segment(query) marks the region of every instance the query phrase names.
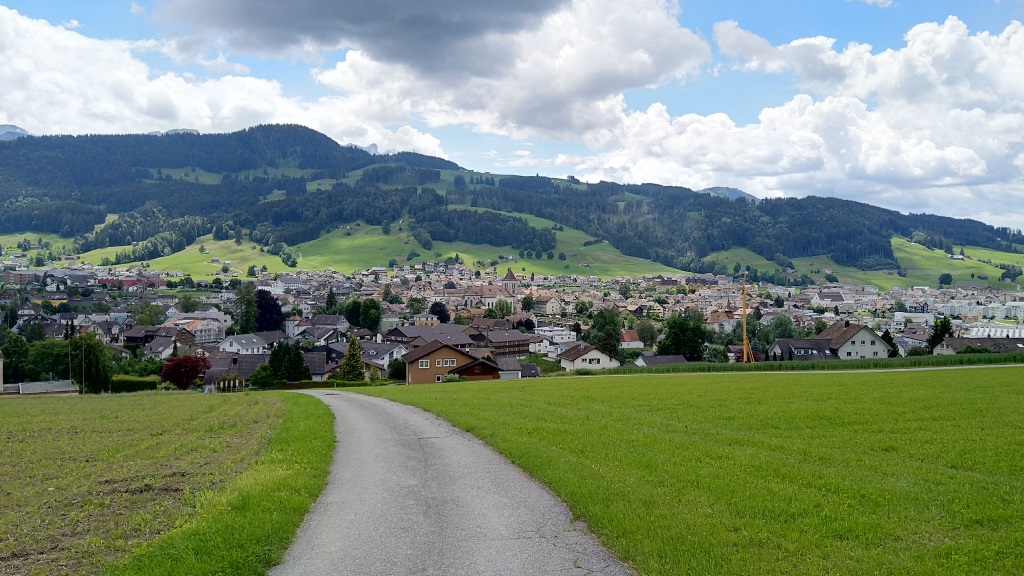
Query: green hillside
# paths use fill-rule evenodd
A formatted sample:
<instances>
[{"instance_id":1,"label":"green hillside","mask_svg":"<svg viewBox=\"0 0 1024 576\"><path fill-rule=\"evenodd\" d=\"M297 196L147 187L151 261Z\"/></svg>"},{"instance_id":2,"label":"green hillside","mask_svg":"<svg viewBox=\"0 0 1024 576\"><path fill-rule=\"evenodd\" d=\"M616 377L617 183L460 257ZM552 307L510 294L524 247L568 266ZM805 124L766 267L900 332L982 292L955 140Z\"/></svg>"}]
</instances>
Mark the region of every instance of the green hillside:
<instances>
[{"instance_id":1,"label":"green hillside","mask_svg":"<svg viewBox=\"0 0 1024 576\"><path fill-rule=\"evenodd\" d=\"M377 266L385 266L393 259L400 264L442 260L458 254L469 268L487 268L501 256L518 255L518 251L509 246L474 245L462 242L434 242L431 252L423 249L400 225L393 225L391 235L384 235L380 227L358 223L343 226L312 241L296 245L292 249L299 259L296 269L317 270L331 269L345 273ZM675 274L680 271L656 263L626 256L606 242L583 247L591 237L577 230L567 228L556 233L557 243L554 259L521 258L517 263L502 263L497 268L512 267L517 273L553 275L593 275L601 277ZM237 246L233 240L215 241L207 234L181 252L147 261L151 269L183 272L196 278L219 276L224 262L230 262L231 270L244 275L249 265L264 266L271 272L281 272L290 270L278 257L261 251L255 244L244 242ZM96 250L82 254L80 261L98 265L106 258L113 258L123 246ZM550 228L554 223L548 220L526 215L515 215L524 217L532 226ZM556 258L559 252L566 253L565 262ZM411 252L417 252L419 256L409 259ZM199 253L200 246L205 247L206 253Z\"/></svg>"},{"instance_id":2,"label":"green hillside","mask_svg":"<svg viewBox=\"0 0 1024 576\"><path fill-rule=\"evenodd\" d=\"M894 287L927 286L938 287L939 275L949 272L953 277L953 286L988 286L1005 289L1013 285L999 280L1002 270L985 262L1024 265L1024 255L968 246L957 246L955 252L959 255L959 249L964 248L965 260L955 260L948 257L945 252L913 243L901 237L893 237L891 241L893 252L906 275L898 276L895 270L867 271L839 265L827 256L815 256L792 259L797 275L806 274L819 283L825 283L825 270L831 270L841 283L873 285L882 290L888 290ZM725 263L730 273L737 262L744 266L748 265L760 271L775 271L779 266L748 250L737 248L710 254L708 260Z\"/></svg>"}]
</instances>

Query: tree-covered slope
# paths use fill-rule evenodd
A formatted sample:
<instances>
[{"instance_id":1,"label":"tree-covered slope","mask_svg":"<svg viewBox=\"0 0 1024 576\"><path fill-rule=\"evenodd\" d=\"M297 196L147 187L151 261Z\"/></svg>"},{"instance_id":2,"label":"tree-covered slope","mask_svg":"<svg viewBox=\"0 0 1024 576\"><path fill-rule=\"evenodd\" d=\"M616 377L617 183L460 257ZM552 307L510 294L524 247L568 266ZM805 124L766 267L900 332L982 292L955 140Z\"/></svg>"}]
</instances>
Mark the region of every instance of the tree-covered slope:
<instances>
[{"instance_id":1,"label":"tree-covered slope","mask_svg":"<svg viewBox=\"0 0 1024 576\"><path fill-rule=\"evenodd\" d=\"M835 198L753 200L739 191L713 189L697 192L685 188L652 184L585 183L541 177L479 175L445 160L412 153L375 155L356 147L342 146L326 136L299 125L259 126L230 134L193 134L25 137L0 144L0 233L30 230L71 237L81 251L123 246L118 258L147 259L175 253L199 237L249 239L278 255L290 245L311 241L343 224L359 221L386 228L401 221L419 244L428 250L433 241L475 243L547 252L556 244L557 229L533 226L511 212L544 218L608 242L624 254L687 270L703 271L709 253L743 247L776 262L799 257L827 256L838 264L863 270L900 268L890 242L895 234L927 246L947 249L955 244L1009 251L1024 240L1019 230L998 229L976 221L898 212ZM96 230L109 212L121 216ZM480 213L463 207L491 209Z\"/></svg>"}]
</instances>

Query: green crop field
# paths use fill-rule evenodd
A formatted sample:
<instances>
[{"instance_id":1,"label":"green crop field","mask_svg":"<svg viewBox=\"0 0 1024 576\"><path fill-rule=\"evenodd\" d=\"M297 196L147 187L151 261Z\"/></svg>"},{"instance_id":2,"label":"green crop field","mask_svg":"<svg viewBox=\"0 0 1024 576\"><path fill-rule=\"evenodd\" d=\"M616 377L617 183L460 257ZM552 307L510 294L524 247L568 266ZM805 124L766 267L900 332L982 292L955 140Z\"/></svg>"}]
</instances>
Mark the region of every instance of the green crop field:
<instances>
[{"instance_id":1,"label":"green crop field","mask_svg":"<svg viewBox=\"0 0 1024 576\"><path fill-rule=\"evenodd\" d=\"M364 389L359 391L424 407L484 440L558 493L601 540L642 575L723 574L1019 574L1024 562L1024 436L1022 367L901 372L737 374L567 378Z\"/></svg>"},{"instance_id":2,"label":"green crop field","mask_svg":"<svg viewBox=\"0 0 1024 576\"><path fill-rule=\"evenodd\" d=\"M309 506L325 484L334 440L331 412L315 398L294 394L204 394L163 392L108 396L0 398L0 575L31 574L263 574L280 560Z\"/></svg>"}]
</instances>

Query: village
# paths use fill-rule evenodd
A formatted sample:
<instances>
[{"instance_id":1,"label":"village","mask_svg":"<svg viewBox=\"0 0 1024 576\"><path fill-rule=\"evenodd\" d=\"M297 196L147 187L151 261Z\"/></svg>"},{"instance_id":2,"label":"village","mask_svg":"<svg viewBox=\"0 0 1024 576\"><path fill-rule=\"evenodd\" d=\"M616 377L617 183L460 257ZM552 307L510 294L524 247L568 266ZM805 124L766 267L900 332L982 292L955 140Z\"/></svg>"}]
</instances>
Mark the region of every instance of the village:
<instances>
[{"instance_id":1,"label":"village","mask_svg":"<svg viewBox=\"0 0 1024 576\"><path fill-rule=\"evenodd\" d=\"M477 272L456 261L370 268L350 274L298 271L293 274L257 273L256 278L201 279L134 266L117 269L78 265L49 269L10 268L4 271L0 305L8 309L5 326L24 335L32 329L50 339L90 333L119 354L163 360L186 355L205 357L211 366L200 377L207 388L240 389L280 343L299 344L312 381L327 381L340 369L350 339L358 340L366 381L396 380L414 384L462 379L478 380L534 377L558 371L603 370L629 363L643 367L699 361L741 361L743 350L737 337L746 307L749 335L764 326L792 326L752 345L756 361L843 360L929 354L954 354L964 349L1004 352L1024 350L1024 292L988 288L912 288L879 292L876 287L835 284L800 288L745 283L742 276L687 274L601 279L596 277L517 275L510 265ZM277 329L239 334L235 319L237 287L249 281L279 303L284 318ZM659 347L660 328L666 318L699 310L707 336L703 358L666 353ZM372 326L356 326L342 313L324 313L330 301L373 300L380 305L379 320ZM585 342L595 313L610 309L621 323L617 349ZM949 320L950 334L936 347L927 345L937 321ZM15 394L17 383L9 382L4 391ZM53 393L53 386L43 383L37 389ZM714 355L715 341L724 343Z\"/></svg>"}]
</instances>

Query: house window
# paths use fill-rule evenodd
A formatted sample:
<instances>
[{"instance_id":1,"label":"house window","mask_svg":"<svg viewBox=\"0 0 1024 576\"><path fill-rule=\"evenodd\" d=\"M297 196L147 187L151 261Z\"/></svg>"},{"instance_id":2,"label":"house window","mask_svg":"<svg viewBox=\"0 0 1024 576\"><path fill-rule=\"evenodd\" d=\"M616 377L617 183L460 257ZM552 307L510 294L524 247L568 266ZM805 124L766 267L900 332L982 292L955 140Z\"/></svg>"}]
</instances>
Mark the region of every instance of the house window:
<instances>
[{"instance_id":1,"label":"house window","mask_svg":"<svg viewBox=\"0 0 1024 576\"><path fill-rule=\"evenodd\" d=\"M878 353L876 350L874 353L873 351L873 356L876 357L878 357Z\"/></svg>"},{"instance_id":2,"label":"house window","mask_svg":"<svg viewBox=\"0 0 1024 576\"><path fill-rule=\"evenodd\" d=\"M600 364L600 359L598 358L591 358L586 361L590 365L595 365Z\"/></svg>"},{"instance_id":3,"label":"house window","mask_svg":"<svg viewBox=\"0 0 1024 576\"><path fill-rule=\"evenodd\" d=\"M442 359L436 359L436 367L442 367Z\"/></svg>"},{"instance_id":4,"label":"house window","mask_svg":"<svg viewBox=\"0 0 1024 576\"><path fill-rule=\"evenodd\" d=\"M846 355L848 356L846 357L850 357L852 356L852 352L848 351Z\"/></svg>"},{"instance_id":5,"label":"house window","mask_svg":"<svg viewBox=\"0 0 1024 576\"><path fill-rule=\"evenodd\" d=\"M873 339L870 343L871 346L875 346L876 345L876 341L874 340Z\"/></svg>"},{"instance_id":6,"label":"house window","mask_svg":"<svg viewBox=\"0 0 1024 576\"><path fill-rule=\"evenodd\" d=\"M429 368L430 366L430 361L428 360L420 360L419 363L419 368L424 369Z\"/></svg>"},{"instance_id":7,"label":"house window","mask_svg":"<svg viewBox=\"0 0 1024 576\"><path fill-rule=\"evenodd\" d=\"M453 367L457 365L456 359L445 359L444 364L444 366L451 366Z\"/></svg>"},{"instance_id":8,"label":"house window","mask_svg":"<svg viewBox=\"0 0 1024 576\"><path fill-rule=\"evenodd\" d=\"M438 383L442 382L443 380L443 375L439 375L441 374L435 376L435 382Z\"/></svg>"}]
</instances>

